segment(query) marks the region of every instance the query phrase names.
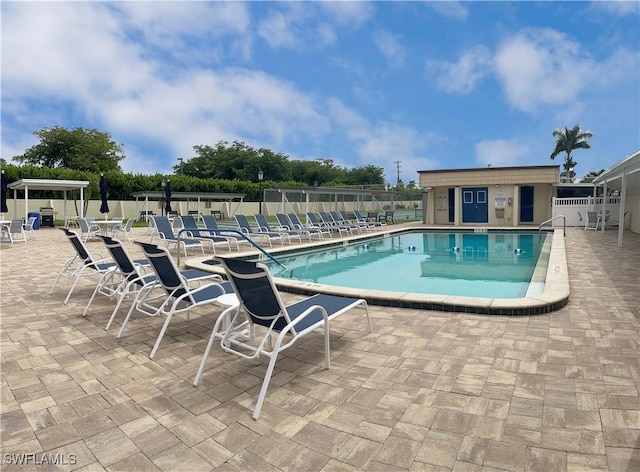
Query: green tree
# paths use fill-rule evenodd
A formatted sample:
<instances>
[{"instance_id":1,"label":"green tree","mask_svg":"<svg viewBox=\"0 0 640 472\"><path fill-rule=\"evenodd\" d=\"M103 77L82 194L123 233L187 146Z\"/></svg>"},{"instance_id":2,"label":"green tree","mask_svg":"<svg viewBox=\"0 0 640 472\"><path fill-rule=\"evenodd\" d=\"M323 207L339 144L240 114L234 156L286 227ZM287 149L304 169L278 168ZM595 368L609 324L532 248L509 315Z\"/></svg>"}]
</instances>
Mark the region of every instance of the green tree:
<instances>
[{"instance_id":1,"label":"green tree","mask_svg":"<svg viewBox=\"0 0 640 472\"><path fill-rule=\"evenodd\" d=\"M108 133L98 131L94 129L90 130L80 127L69 130L60 126L56 126L50 129L46 128L32 133L40 140L37 144L27 149L24 154L13 157L15 161L30 165L52 168L58 167L93 172L122 171L118 163L125 158L122 146L113 141Z\"/></svg>"},{"instance_id":2,"label":"green tree","mask_svg":"<svg viewBox=\"0 0 640 472\"><path fill-rule=\"evenodd\" d=\"M572 151L576 149L590 149L590 144L586 141L593 136L593 132L581 130L580 125L576 124L572 129L566 127L554 130L552 134L556 141L556 145L550 156L552 160L559 154L563 152L566 153L565 161L563 165L564 170L563 175L572 181L575 176L573 169L577 166L577 162L572 159Z\"/></svg>"},{"instance_id":3,"label":"green tree","mask_svg":"<svg viewBox=\"0 0 640 472\"><path fill-rule=\"evenodd\" d=\"M589 183L593 182L594 179L605 171L604 167L598 171L591 171L584 176L580 181L582 183Z\"/></svg>"}]
</instances>

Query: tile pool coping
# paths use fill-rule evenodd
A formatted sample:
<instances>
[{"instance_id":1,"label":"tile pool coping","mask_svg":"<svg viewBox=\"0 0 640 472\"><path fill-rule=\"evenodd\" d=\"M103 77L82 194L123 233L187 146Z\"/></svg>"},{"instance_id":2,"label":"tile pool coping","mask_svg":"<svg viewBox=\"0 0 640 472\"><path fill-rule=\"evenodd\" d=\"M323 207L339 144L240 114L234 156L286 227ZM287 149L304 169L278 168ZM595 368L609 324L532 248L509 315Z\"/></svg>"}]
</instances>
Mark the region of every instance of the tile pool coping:
<instances>
[{"instance_id":1,"label":"tile pool coping","mask_svg":"<svg viewBox=\"0 0 640 472\"><path fill-rule=\"evenodd\" d=\"M401 308L498 315L531 315L548 313L558 310L568 303L570 292L564 233L562 229L554 229L552 238L544 287L541 293L520 298L481 298L445 295L359 289L312 283L280 278L274 278L279 289L286 292L308 295L322 293L367 299L368 304ZM404 226L392 228L352 237L313 242L267 249L274 256L313 248L339 246L356 241L367 240L414 230L443 231L452 231L452 228L437 228L422 226ZM206 262L212 260L212 256L186 259L185 267L213 272L224 273L220 267ZM234 253L232 257L243 258L254 257L259 253L254 250ZM505 230L509 232L534 232L529 228L516 228ZM456 232L474 232L473 228L455 228ZM482 232L506 232L503 228L497 230L482 228Z\"/></svg>"}]
</instances>

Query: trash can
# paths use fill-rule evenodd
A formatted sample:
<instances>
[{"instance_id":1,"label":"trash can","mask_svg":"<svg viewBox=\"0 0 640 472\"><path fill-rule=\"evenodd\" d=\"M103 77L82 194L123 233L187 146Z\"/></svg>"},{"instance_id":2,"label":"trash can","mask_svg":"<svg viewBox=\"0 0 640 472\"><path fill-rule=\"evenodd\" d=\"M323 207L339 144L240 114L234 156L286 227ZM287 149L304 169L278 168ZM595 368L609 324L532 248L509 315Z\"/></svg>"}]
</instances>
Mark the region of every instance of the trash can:
<instances>
[{"instance_id":1,"label":"trash can","mask_svg":"<svg viewBox=\"0 0 640 472\"><path fill-rule=\"evenodd\" d=\"M40 222L41 214L38 212L28 212L27 214L28 218L34 217L36 218L34 221L33 228L34 230L38 230L40 227Z\"/></svg>"}]
</instances>

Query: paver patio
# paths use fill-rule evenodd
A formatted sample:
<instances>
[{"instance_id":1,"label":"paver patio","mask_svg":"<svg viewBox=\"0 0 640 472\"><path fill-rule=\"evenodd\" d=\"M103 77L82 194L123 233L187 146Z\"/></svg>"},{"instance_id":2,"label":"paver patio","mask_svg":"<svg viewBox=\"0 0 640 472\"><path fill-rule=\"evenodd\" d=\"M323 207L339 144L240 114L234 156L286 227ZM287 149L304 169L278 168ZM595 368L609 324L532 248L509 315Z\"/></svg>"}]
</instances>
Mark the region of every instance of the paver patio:
<instances>
[{"instance_id":1,"label":"paver patio","mask_svg":"<svg viewBox=\"0 0 640 472\"><path fill-rule=\"evenodd\" d=\"M219 309L197 309L190 320L174 319L154 360L147 357L163 320L134 315L122 339L115 338L119 323L104 331L113 302L100 296L85 319L81 315L97 279L82 280L66 306L62 304L69 281L48 294L55 275L73 251L60 230L42 228L36 241L3 246L0 251L1 337L1 470L219 471L492 470L527 471L640 471L640 235L626 232L624 249L616 248L616 231L598 232L568 229L566 244L572 294L567 306L548 315L511 317L426 311L370 306L374 332L368 333L361 313L345 314L332 324L332 367L323 369L323 334L311 335L285 353L278 363L259 422L250 417L267 362L242 362L214 347L199 387L191 385ZM106 253L100 242L88 242L90 250ZM126 247L138 257L137 245L125 241ZM149 241L144 229L135 229L140 238ZM298 298L286 293L287 302Z\"/></svg>"}]
</instances>

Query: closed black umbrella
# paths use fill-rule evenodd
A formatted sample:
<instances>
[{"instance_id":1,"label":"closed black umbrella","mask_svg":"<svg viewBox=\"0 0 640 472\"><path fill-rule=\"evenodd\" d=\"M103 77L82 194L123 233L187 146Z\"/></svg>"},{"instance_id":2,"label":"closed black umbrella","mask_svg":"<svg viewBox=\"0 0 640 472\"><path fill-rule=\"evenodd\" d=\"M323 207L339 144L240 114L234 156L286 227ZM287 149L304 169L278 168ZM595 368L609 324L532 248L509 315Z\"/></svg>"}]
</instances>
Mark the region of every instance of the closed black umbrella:
<instances>
[{"instance_id":1,"label":"closed black umbrella","mask_svg":"<svg viewBox=\"0 0 640 472\"><path fill-rule=\"evenodd\" d=\"M170 180L166 182L165 193L165 202L166 200L165 209L165 214L170 214L168 213L172 211L171 204L171 196L172 196Z\"/></svg>"},{"instance_id":2,"label":"closed black umbrella","mask_svg":"<svg viewBox=\"0 0 640 472\"><path fill-rule=\"evenodd\" d=\"M103 174L101 174L100 183L101 205L100 209L100 213L104 214L109 213L109 208L107 200L107 190L108 192L106 180Z\"/></svg>"},{"instance_id":3,"label":"closed black umbrella","mask_svg":"<svg viewBox=\"0 0 640 472\"><path fill-rule=\"evenodd\" d=\"M4 170L2 170L1 175L1 188L0 209L0 213L8 213L7 200L8 183L6 175Z\"/></svg>"}]
</instances>

